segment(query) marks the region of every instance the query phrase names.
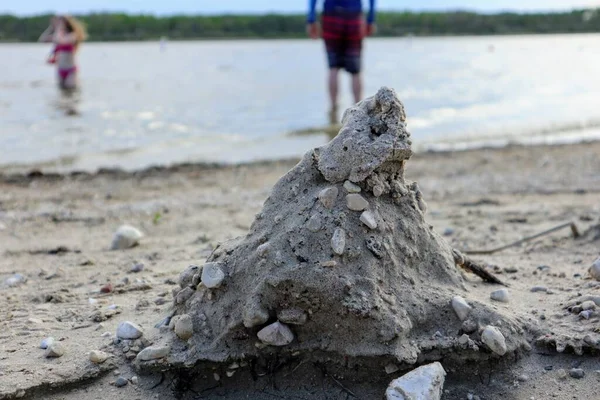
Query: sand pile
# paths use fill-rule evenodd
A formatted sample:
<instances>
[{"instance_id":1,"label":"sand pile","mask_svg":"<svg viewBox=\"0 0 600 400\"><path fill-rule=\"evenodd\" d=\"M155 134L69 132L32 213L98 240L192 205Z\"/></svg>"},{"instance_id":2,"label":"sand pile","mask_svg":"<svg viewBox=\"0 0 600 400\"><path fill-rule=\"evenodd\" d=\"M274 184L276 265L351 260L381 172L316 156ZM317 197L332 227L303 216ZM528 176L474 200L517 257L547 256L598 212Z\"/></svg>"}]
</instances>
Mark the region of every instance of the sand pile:
<instances>
[{"instance_id":1,"label":"sand pile","mask_svg":"<svg viewBox=\"0 0 600 400\"><path fill-rule=\"evenodd\" d=\"M502 314L486 305L469 301L449 245L425 222L426 205L417 184L404 179L405 165L412 153L404 108L392 89L382 88L377 94L345 112L341 132L327 145L311 151L276 184L246 236L224 243L217 247L204 266L191 266L180 275L180 288L175 297L174 315L162 340L171 349L166 361L136 360L144 367L167 363L173 367L190 367L201 361L225 362L287 354L349 365L374 364L403 366L455 356L461 359L483 359L505 355L527 346L521 321Z\"/></svg>"}]
</instances>

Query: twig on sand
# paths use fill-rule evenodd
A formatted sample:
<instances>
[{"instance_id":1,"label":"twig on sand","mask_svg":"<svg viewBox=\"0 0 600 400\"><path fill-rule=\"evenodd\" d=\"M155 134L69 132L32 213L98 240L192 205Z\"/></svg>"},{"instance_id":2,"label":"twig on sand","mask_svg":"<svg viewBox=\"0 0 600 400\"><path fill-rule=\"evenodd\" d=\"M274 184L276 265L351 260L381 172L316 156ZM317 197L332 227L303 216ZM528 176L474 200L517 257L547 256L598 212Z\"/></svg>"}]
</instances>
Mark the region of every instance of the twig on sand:
<instances>
[{"instance_id":1,"label":"twig on sand","mask_svg":"<svg viewBox=\"0 0 600 400\"><path fill-rule=\"evenodd\" d=\"M493 249L485 250L463 250L462 252L466 254L475 255L487 255L492 254L497 252L532 240L568 227L570 227L574 238L578 238L580 235L579 231L576 225L572 222L568 222L536 234L531 236L526 237L511 243Z\"/></svg>"},{"instance_id":2,"label":"twig on sand","mask_svg":"<svg viewBox=\"0 0 600 400\"><path fill-rule=\"evenodd\" d=\"M483 267L478 264L471 259L462 254L459 250L453 249L453 254L456 265L465 269L469 271L478 276L486 282L503 285L508 287L508 285L503 282L495 276L489 272Z\"/></svg>"}]
</instances>

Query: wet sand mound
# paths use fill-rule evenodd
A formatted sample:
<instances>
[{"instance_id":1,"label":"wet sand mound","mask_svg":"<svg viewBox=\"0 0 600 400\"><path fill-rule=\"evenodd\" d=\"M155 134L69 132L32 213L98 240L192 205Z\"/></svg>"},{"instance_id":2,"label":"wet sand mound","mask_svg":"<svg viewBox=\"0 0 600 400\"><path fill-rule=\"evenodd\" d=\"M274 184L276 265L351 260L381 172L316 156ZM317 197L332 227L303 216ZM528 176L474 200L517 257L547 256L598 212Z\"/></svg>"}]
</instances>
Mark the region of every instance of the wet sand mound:
<instances>
[{"instance_id":1,"label":"wet sand mound","mask_svg":"<svg viewBox=\"0 0 600 400\"><path fill-rule=\"evenodd\" d=\"M226 242L217 247L204 266L192 266L182 272L173 315L162 341L171 348L166 363L175 368L193 367L202 361L228 362L273 356L300 356L347 366L376 365L382 368L391 363L404 366L445 358L486 359L511 353L526 345L522 322L480 303L461 301L457 296L467 296L450 247L425 221L426 204L417 184L404 179L404 168L412 153L404 108L393 90L383 87L377 94L345 112L341 132L328 144L307 153L299 164L278 181L245 237ZM144 368L165 367L165 361L136 360Z\"/></svg>"}]
</instances>

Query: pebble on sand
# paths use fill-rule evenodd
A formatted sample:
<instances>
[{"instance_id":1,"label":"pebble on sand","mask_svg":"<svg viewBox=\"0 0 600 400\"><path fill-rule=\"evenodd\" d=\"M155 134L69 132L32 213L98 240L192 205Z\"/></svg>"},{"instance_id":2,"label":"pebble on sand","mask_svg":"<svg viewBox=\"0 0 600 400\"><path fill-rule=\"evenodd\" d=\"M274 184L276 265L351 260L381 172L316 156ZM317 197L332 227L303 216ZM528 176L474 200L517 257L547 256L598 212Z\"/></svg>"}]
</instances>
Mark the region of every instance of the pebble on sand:
<instances>
[{"instance_id":1,"label":"pebble on sand","mask_svg":"<svg viewBox=\"0 0 600 400\"><path fill-rule=\"evenodd\" d=\"M117 337L120 339L136 339L140 338L143 334L143 329L138 325L132 322L128 321L124 321L119 324L117 328Z\"/></svg>"},{"instance_id":2,"label":"pebble on sand","mask_svg":"<svg viewBox=\"0 0 600 400\"><path fill-rule=\"evenodd\" d=\"M18 273L16 273L5 280L5 285L8 287L15 287L19 286L24 283L27 282L27 278L23 275Z\"/></svg>"},{"instance_id":3,"label":"pebble on sand","mask_svg":"<svg viewBox=\"0 0 600 400\"><path fill-rule=\"evenodd\" d=\"M142 263L136 263L130 268L130 272L135 273L136 273L140 272L144 270L144 264Z\"/></svg>"},{"instance_id":4,"label":"pebble on sand","mask_svg":"<svg viewBox=\"0 0 600 400\"><path fill-rule=\"evenodd\" d=\"M186 313L179 318L175 324L174 330L176 334L179 338L183 340L187 340L193 336L193 322L191 316Z\"/></svg>"},{"instance_id":5,"label":"pebble on sand","mask_svg":"<svg viewBox=\"0 0 600 400\"><path fill-rule=\"evenodd\" d=\"M453 308L456 314L461 321L463 321L467 319L472 308L466 301L463 297L459 296L454 296L451 302Z\"/></svg>"},{"instance_id":6,"label":"pebble on sand","mask_svg":"<svg viewBox=\"0 0 600 400\"><path fill-rule=\"evenodd\" d=\"M505 289L501 289L491 292L490 297L493 300L501 302L508 303L510 299L509 293L508 289L503 288Z\"/></svg>"},{"instance_id":7,"label":"pebble on sand","mask_svg":"<svg viewBox=\"0 0 600 400\"><path fill-rule=\"evenodd\" d=\"M535 286L531 288L530 291L535 293L536 292L548 292L548 288L544 286Z\"/></svg>"},{"instance_id":8,"label":"pebble on sand","mask_svg":"<svg viewBox=\"0 0 600 400\"><path fill-rule=\"evenodd\" d=\"M144 236L143 233L136 228L129 225L123 225L118 228L113 237L111 246L111 250L116 250L127 249L135 246L139 244L140 239Z\"/></svg>"},{"instance_id":9,"label":"pebble on sand","mask_svg":"<svg viewBox=\"0 0 600 400\"><path fill-rule=\"evenodd\" d=\"M148 361L163 358L169 354L170 350L170 346L151 346L144 349L137 355L136 359L140 361Z\"/></svg>"},{"instance_id":10,"label":"pebble on sand","mask_svg":"<svg viewBox=\"0 0 600 400\"><path fill-rule=\"evenodd\" d=\"M360 219L360 221L364 223L365 225L371 229L376 229L377 227L377 222L374 215L371 211L365 211L361 214Z\"/></svg>"},{"instance_id":11,"label":"pebble on sand","mask_svg":"<svg viewBox=\"0 0 600 400\"><path fill-rule=\"evenodd\" d=\"M294 340L294 336L292 332L288 326L277 321L277 322L271 324L259 331L257 335L261 342L268 345L277 346L285 346L289 344Z\"/></svg>"},{"instance_id":12,"label":"pebble on sand","mask_svg":"<svg viewBox=\"0 0 600 400\"><path fill-rule=\"evenodd\" d=\"M347 180L344 184L343 186L347 193L359 193L361 192L361 188L357 185Z\"/></svg>"},{"instance_id":13,"label":"pebble on sand","mask_svg":"<svg viewBox=\"0 0 600 400\"><path fill-rule=\"evenodd\" d=\"M345 232L344 230L340 228L336 228L332 237L331 242L331 246L335 254L342 255L344 252L346 244L345 236Z\"/></svg>"},{"instance_id":14,"label":"pebble on sand","mask_svg":"<svg viewBox=\"0 0 600 400\"><path fill-rule=\"evenodd\" d=\"M209 263L204 264L202 271L201 280L204 285L208 288L216 288L220 287L225 277L225 275L218 263Z\"/></svg>"},{"instance_id":15,"label":"pebble on sand","mask_svg":"<svg viewBox=\"0 0 600 400\"><path fill-rule=\"evenodd\" d=\"M596 259L592 265L589 270L589 273L593 279L600 281L600 257L597 259Z\"/></svg>"},{"instance_id":16,"label":"pebble on sand","mask_svg":"<svg viewBox=\"0 0 600 400\"><path fill-rule=\"evenodd\" d=\"M109 354L101 351L95 350L94 350L89 353L89 360L94 363L96 364L100 364L104 362L109 358Z\"/></svg>"},{"instance_id":17,"label":"pebble on sand","mask_svg":"<svg viewBox=\"0 0 600 400\"><path fill-rule=\"evenodd\" d=\"M362 211L368 208L369 204L368 201L363 198L360 194L353 193L346 195L347 206L350 210L355 211Z\"/></svg>"},{"instance_id":18,"label":"pebble on sand","mask_svg":"<svg viewBox=\"0 0 600 400\"><path fill-rule=\"evenodd\" d=\"M580 368L573 368L569 371L569 375L573 378L576 379L580 379L584 378L585 374L584 370Z\"/></svg>"},{"instance_id":19,"label":"pebble on sand","mask_svg":"<svg viewBox=\"0 0 600 400\"><path fill-rule=\"evenodd\" d=\"M48 337L41 340L40 347L42 349L47 349L51 344L55 342L55 339L52 337Z\"/></svg>"},{"instance_id":20,"label":"pebble on sand","mask_svg":"<svg viewBox=\"0 0 600 400\"><path fill-rule=\"evenodd\" d=\"M439 361L431 364L420 367L391 382L386 391L386 400L437 400L441 399L446 373Z\"/></svg>"},{"instance_id":21,"label":"pebble on sand","mask_svg":"<svg viewBox=\"0 0 600 400\"><path fill-rule=\"evenodd\" d=\"M487 345L493 352L501 356L505 354L507 349L505 338L498 328L489 325L486 326L481 335L481 339L483 343Z\"/></svg>"},{"instance_id":22,"label":"pebble on sand","mask_svg":"<svg viewBox=\"0 0 600 400\"><path fill-rule=\"evenodd\" d=\"M128 380L125 378L121 376L119 376L116 380L114 384L117 387L123 387L127 385L128 384Z\"/></svg>"},{"instance_id":23,"label":"pebble on sand","mask_svg":"<svg viewBox=\"0 0 600 400\"><path fill-rule=\"evenodd\" d=\"M65 348L62 344L57 342L52 342L47 348L45 352L45 357L48 358L57 358L63 356L65 352Z\"/></svg>"}]
</instances>

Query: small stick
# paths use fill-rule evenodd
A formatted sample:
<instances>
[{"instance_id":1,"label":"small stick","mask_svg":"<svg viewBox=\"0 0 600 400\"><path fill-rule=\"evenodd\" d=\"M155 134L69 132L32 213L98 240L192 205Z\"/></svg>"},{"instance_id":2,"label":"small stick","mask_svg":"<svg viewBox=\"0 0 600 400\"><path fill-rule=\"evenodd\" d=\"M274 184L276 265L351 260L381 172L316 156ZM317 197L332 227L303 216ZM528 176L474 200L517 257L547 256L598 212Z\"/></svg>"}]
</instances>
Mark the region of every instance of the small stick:
<instances>
[{"instance_id":1,"label":"small stick","mask_svg":"<svg viewBox=\"0 0 600 400\"><path fill-rule=\"evenodd\" d=\"M463 250L462 252L466 254L475 255L487 255L492 254L497 252L532 240L565 228L570 227L574 238L578 238L580 234L574 222L568 222L539 233L531 236L526 237L506 245L497 248L486 250Z\"/></svg>"},{"instance_id":2,"label":"small stick","mask_svg":"<svg viewBox=\"0 0 600 400\"><path fill-rule=\"evenodd\" d=\"M485 268L476 263L471 259L463 255L459 250L453 249L453 253L455 262L458 266L463 268L469 271L478 276L486 282L490 283L499 284L508 287L508 285L503 282L495 276L489 272L485 270Z\"/></svg>"}]
</instances>

